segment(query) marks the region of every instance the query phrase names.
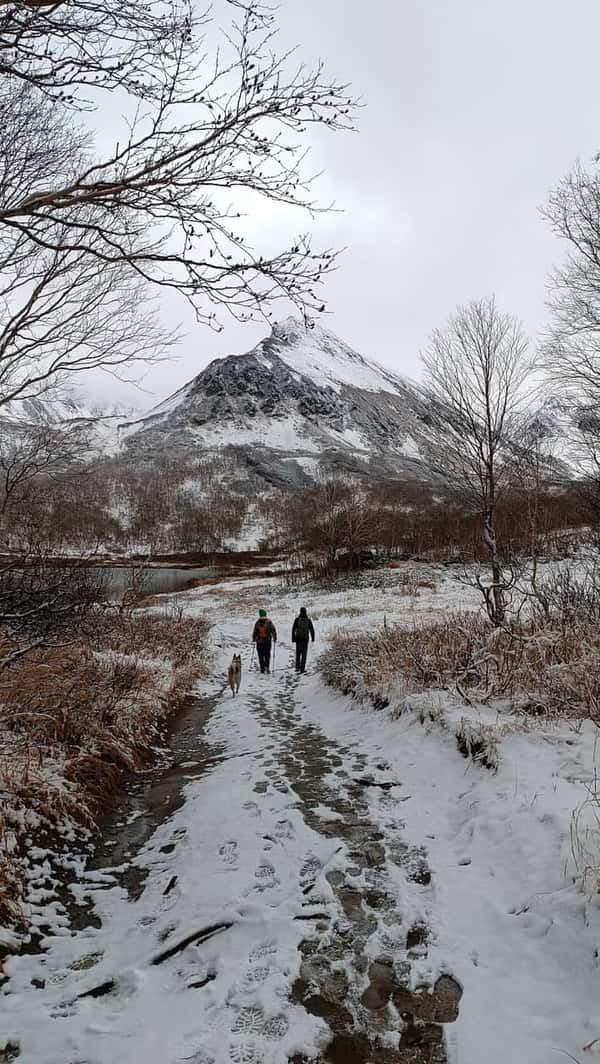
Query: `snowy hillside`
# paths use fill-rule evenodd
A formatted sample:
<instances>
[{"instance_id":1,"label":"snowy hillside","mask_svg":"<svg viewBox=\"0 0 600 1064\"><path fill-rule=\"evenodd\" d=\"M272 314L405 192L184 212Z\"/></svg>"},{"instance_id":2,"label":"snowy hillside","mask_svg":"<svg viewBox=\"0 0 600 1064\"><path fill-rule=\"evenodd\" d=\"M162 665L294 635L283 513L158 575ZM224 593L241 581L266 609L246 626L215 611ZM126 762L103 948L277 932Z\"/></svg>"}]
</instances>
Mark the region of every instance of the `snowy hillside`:
<instances>
[{"instance_id":1,"label":"snowy hillside","mask_svg":"<svg viewBox=\"0 0 600 1064\"><path fill-rule=\"evenodd\" d=\"M0 408L0 431L7 440L22 439L32 433L51 431L67 432L71 441L79 440L82 455L88 453L92 457L101 454L105 456L115 454L122 448L119 428L124 416L117 408L110 413L90 410L84 402L72 396L67 395L59 398L34 397L7 402Z\"/></svg>"},{"instance_id":2,"label":"snowy hillside","mask_svg":"<svg viewBox=\"0 0 600 1064\"><path fill-rule=\"evenodd\" d=\"M417 387L357 353L332 333L319 326L309 327L293 317L273 326L272 333L248 353L214 360L203 372L140 420L123 426L122 439L129 451L176 450L191 453L234 448L249 466L269 481L299 482L312 474L321 455L348 468L360 469L372 461L397 473L418 469L418 429L427 406Z\"/></svg>"}]
</instances>

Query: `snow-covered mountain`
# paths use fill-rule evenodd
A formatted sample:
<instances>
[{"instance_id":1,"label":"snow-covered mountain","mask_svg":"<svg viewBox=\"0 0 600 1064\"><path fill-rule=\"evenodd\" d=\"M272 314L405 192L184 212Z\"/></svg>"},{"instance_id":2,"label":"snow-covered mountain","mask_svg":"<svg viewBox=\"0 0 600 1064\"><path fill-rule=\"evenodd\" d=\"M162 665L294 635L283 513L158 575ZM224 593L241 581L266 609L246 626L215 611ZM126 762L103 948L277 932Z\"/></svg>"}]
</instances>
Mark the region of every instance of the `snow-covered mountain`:
<instances>
[{"instance_id":1,"label":"snow-covered mountain","mask_svg":"<svg viewBox=\"0 0 600 1064\"><path fill-rule=\"evenodd\" d=\"M0 439L17 440L33 439L47 431L67 432L72 444L77 440L82 454L88 453L91 457L114 454L121 448L120 427L124 415L116 409L111 412L90 410L83 400L65 393L61 397L51 396L33 397L11 401L0 405Z\"/></svg>"},{"instance_id":2,"label":"snow-covered mountain","mask_svg":"<svg viewBox=\"0 0 600 1064\"><path fill-rule=\"evenodd\" d=\"M312 475L321 457L352 471L374 464L394 472L418 471L418 426L428 407L417 387L354 351L327 329L289 318L273 326L272 333L246 354L217 359L185 386L138 421L123 426L121 432L124 445L130 452L175 451L197 452L233 449L254 472L273 483L294 483Z\"/></svg>"}]
</instances>

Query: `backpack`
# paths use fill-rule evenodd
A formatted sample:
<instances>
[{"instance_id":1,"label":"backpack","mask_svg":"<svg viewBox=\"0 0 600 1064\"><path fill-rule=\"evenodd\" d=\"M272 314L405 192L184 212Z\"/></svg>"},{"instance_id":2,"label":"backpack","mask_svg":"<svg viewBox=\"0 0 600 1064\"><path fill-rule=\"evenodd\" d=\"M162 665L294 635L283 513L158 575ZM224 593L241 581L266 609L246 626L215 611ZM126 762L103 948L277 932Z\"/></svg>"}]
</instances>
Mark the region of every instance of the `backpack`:
<instances>
[{"instance_id":1,"label":"backpack","mask_svg":"<svg viewBox=\"0 0 600 1064\"><path fill-rule=\"evenodd\" d=\"M269 624L268 619L262 619L257 622L257 642L263 642L268 640L270 635L269 630Z\"/></svg>"},{"instance_id":2,"label":"backpack","mask_svg":"<svg viewBox=\"0 0 600 1064\"><path fill-rule=\"evenodd\" d=\"M296 639L302 641L308 640L310 632L309 624L310 624L308 616L304 615L300 615L297 619L296 624Z\"/></svg>"}]
</instances>

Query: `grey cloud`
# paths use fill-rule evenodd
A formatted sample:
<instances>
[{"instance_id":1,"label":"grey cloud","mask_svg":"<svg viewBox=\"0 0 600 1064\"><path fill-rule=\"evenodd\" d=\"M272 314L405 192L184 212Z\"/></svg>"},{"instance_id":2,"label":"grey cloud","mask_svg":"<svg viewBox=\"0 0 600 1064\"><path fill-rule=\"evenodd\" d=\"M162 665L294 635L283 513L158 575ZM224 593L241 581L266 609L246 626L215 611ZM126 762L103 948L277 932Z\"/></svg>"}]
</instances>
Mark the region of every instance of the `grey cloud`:
<instances>
[{"instance_id":1,"label":"grey cloud","mask_svg":"<svg viewBox=\"0 0 600 1064\"><path fill-rule=\"evenodd\" d=\"M545 282L562 250L538 212L550 189L579 156L587 160L600 145L600 109L598 105L597 42L600 37L600 7L592 0L503 0L374 0L368 5L352 0L282 0L280 11L282 45L299 44L299 56L311 62L322 56L334 76L350 81L366 104L359 116L360 132L351 136L317 134L314 165L326 169L321 198L333 196L346 211L315 222L315 238L349 248L323 291L331 312L325 324L357 349L402 373L419 376L419 353L431 329L442 321L458 302L495 292L502 306L521 316L532 338L546 326ZM183 319L186 332L177 364L157 366L147 376L143 406L173 390L218 355L249 349L265 329L262 325L242 327L230 322L219 336L195 326L181 301L164 299L164 314L172 323ZM253 226L273 235L285 223L291 232L307 227L307 219L283 219L262 209ZM121 386L112 383L97 386L107 394L126 394Z\"/></svg>"}]
</instances>

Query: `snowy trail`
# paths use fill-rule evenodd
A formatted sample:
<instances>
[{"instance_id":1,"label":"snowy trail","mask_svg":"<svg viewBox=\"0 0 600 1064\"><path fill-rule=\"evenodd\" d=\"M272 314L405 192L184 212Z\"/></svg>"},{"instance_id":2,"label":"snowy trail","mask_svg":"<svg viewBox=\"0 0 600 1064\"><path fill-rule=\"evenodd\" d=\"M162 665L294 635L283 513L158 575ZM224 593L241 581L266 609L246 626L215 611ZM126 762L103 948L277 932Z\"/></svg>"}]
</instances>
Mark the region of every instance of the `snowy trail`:
<instances>
[{"instance_id":1,"label":"snowy trail","mask_svg":"<svg viewBox=\"0 0 600 1064\"><path fill-rule=\"evenodd\" d=\"M102 926L50 939L47 954L10 961L11 978L4 1011L8 1037L21 1047L21 1058L39 1064L103 1064L115 1061L155 1064L301 1061L331 1042L330 1060L444 1062L441 1026L429 1021L420 1032L411 1027L409 1056L392 1048L402 1026L398 1013L387 1035L381 1011L394 992L405 1013L411 1002L409 987L395 988L392 965L403 954L408 974L411 956L426 952L424 927L406 925L388 880L382 832L370 818L365 793L379 790L384 807L399 786L383 763L375 771L384 786L371 788L364 755L325 737L316 724L303 722L304 696L310 681L285 671L270 677L247 673L240 697L217 696L205 738L220 751L216 765L202 777L187 784L184 803L159 827L134 859L144 886L133 895L107 871L91 871L85 893L91 897ZM397 870L420 892L429 879L421 855L404 844L391 809L387 820L397 828ZM196 931L222 923L231 927L157 965L152 959ZM454 986L442 985L427 1020L442 1019L454 1010ZM368 1039L382 1036L388 1047L371 1053ZM236 645L236 632L231 632L226 643Z\"/></svg>"},{"instance_id":2,"label":"snowy trail","mask_svg":"<svg viewBox=\"0 0 600 1064\"><path fill-rule=\"evenodd\" d=\"M570 1055L582 1064L600 1048L599 973L600 909L566 873L570 818L594 773L590 734L559 727L547 736L508 736L497 775L466 763L442 728L425 729L410 713L400 719L360 708L322 686L312 655L305 677L291 671L285 637L299 601L278 596L276 617L282 638L274 677L248 671L248 609L238 590L237 610L212 591L189 594L192 608L211 609L219 655L213 677L198 692L212 712L202 723L201 743L190 762L182 745L176 772L182 805L162 784L151 793L166 818L149 834L142 791L136 812L141 844L128 859L125 844L103 868L93 866L76 892L81 902L92 902L98 925L72 933L59 922L44 955L11 959L0 1005L0 1044L18 1044L24 1064L301 1064L307 1059L353 1064L492 1064L551 1064ZM235 700L224 686L225 667L238 648L244 655L243 689ZM336 619L344 599L323 595L320 635L326 607ZM178 943L215 926L218 931L177 951ZM441 610L442 592L422 608ZM158 964L151 962L171 949L174 955ZM373 616L383 607L372 597ZM365 595L361 625L370 606Z\"/></svg>"}]
</instances>

